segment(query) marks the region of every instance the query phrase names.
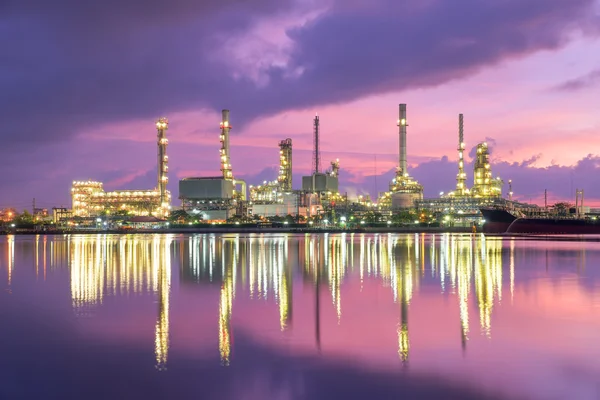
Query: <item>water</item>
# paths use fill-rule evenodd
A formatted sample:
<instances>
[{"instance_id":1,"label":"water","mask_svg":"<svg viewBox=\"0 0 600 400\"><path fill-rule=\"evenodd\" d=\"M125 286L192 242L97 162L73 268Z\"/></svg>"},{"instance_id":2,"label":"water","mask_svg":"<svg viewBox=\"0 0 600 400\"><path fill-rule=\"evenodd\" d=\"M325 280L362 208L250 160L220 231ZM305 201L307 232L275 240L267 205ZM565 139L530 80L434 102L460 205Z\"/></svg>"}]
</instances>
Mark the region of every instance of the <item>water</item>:
<instances>
[{"instance_id":1,"label":"water","mask_svg":"<svg viewBox=\"0 0 600 400\"><path fill-rule=\"evenodd\" d=\"M418 398L445 399L600 399L600 247L598 242L514 240L483 237L479 235L364 235L360 234L312 235L130 235L0 236L0 399L42 398L47 399L308 399Z\"/></svg>"}]
</instances>

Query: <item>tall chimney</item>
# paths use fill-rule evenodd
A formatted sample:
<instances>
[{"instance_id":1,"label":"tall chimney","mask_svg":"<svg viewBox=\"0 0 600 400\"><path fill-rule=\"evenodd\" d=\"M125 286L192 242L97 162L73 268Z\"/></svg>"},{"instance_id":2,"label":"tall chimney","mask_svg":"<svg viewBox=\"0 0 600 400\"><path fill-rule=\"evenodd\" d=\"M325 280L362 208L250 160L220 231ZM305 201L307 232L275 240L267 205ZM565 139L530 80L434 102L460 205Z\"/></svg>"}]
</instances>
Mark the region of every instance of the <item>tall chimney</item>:
<instances>
[{"instance_id":1,"label":"tall chimney","mask_svg":"<svg viewBox=\"0 0 600 400\"><path fill-rule=\"evenodd\" d=\"M464 151L465 147L464 140L464 133L463 114L459 114L459 132L458 149L457 147L459 160L458 161L458 170L457 179L456 194L460 196L464 195L466 191L466 175L464 171Z\"/></svg>"},{"instance_id":2,"label":"tall chimney","mask_svg":"<svg viewBox=\"0 0 600 400\"><path fill-rule=\"evenodd\" d=\"M313 173L317 175L320 171L320 165L319 142L319 132L320 122L317 114L314 119L314 139L313 162Z\"/></svg>"},{"instance_id":3,"label":"tall chimney","mask_svg":"<svg viewBox=\"0 0 600 400\"><path fill-rule=\"evenodd\" d=\"M407 133L406 126L407 128L406 111L406 104L399 104L399 118L397 122L399 129L399 168L402 175L403 176L407 174L407 139L406 135Z\"/></svg>"}]
</instances>

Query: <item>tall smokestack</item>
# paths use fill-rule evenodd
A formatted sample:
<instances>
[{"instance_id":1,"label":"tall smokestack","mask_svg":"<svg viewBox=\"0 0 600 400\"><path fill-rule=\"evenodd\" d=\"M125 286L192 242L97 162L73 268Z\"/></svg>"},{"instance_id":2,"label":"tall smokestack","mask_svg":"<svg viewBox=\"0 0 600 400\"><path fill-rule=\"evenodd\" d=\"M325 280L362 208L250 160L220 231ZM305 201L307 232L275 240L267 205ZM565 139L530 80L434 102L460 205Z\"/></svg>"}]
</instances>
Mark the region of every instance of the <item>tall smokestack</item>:
<instances>
[{"instance_id":1,"label":"tall smokestack","mask_svg":"<svg viewBox=\"0 0 600 400\"><path fill-rule=\"evenodd\" d=\"M464 151L465 147L464 140L464 133L463 114L459 114L459 124L458 128L459 133L458 148L457 147L459 160L458 161L458 170L457 179L456 194L460 196L464 195L466 191L465 182L466 184L466 175L464 171Z\"/></svg>"},{"instance_id":2,"label":"tall smokestack","mask_svg":"<svg viewBox=\"0 0 600 400\"><path fill-rule=\"evenodd\" d=\"M319 142L319 130L320 122L317 114L314 119L314 139L313 162L313 173L318 174L320 171L320 165Z\"/></svg>"},{"instance_id":3,"label":"tall smokestack","mask_svg":"<svg viewBox=\"0 0 600 400\"><path fill-rule=\"evenodd\" d=\"M221 133L220 134L220 139L221 145L220 154L221 170L224 178L229 180L233 179L232 170L230 162L229 139L229 133L231 129L229 118L229 110L224 109L222 112L222 120L220 124Z\"/></svg>"},{"instance_id":4,"label":"tall smokestack","mask_svg":"<svg viewBox=\"0 0 600 400\"><path fill-rule=\"evenodd\" d=\"M406 135L407 133L406 126L407 128L406 111L406 104L399 104L399 118L397 124L399 128L399 168L403 177L407 172L407 139Z\"/></svg>"},{"instance_id":5,"label":"tall smokestack","mask_svg":"<svg viewBox=\"0 0 600 400\"><path fill-rule=\"evenodd\" d=\"M157 132L157 143L158 149L157 158L157 167L158 171L157 178L157 188L160 194L160 207L163 213L168 211L169 202L167 194L168 172L168 158L166 150L167 150L168 140L166 137L166 132L168 128L168 119L163 117L156 122Z\"/></svg>"}]
</instances>

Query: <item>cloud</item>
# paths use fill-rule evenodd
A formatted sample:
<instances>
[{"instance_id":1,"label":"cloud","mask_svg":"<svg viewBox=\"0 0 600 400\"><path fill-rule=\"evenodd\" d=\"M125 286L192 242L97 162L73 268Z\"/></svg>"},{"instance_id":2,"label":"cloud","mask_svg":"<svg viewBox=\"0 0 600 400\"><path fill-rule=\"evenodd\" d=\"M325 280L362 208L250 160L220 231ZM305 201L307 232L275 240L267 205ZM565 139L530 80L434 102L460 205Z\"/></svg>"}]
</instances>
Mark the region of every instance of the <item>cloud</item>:
<instances>
[{"instance_id":1,"label":"cloud","mask_svg":"<svg viewBox=\"0 0 600 400\"><path fill-rule=\"evenodd\" d=\"M110 0L89 4L71 0L52 2L38 0L14 1L3 2L0 20L0 43L3 49L0 59L0 116L4 122L3 137L6 146L33 140L41 143L66 139L83 130L106 123L158 116L184 110L233 108L240 123L284 110L345 102L365 96L412 88L429 87L468 76L489 65L540 50L558 48L567 41L568 35L586 23L594 0L544 0L488 2L469 0L420 2L416 1L375 0L366 8L357 2L333 1L330 7L312 20L288 30L289 49L288 59L263 62L265 82L259 85L249 76L241 75L226 56L231 37L243 37L261 21L274 20L284 13L293 14L300 6L298 0L216 1ZM264 45L259 47L260 54L266 54ZM246 57L256 57L249 48Z\"/></svg>"},{"instance_id":2,"label":"cloud","mask_svg":"<svg viewBox=\"0 0 600 400\"><path fill-rule=\"evenodd\" d=\"M246 31L259 19L282 12L292 6L293 1L259 0L250 3L238 0L174 1L111 0L89 4L71 0L61 0L52 4L42 0L8 1L0 15L0 43L3 49L0 59L0 115L5 123L2 138L10 140L5 144L35 140L41 143L69 138L76 133L105 123L141 118L152 118L181 109L193 109L212 99L220 106L224 97L232 95L231 78L216 55L225 38L219 35L231 35Z\"/></svg>"},{"instance_id":3,"label":"cloud","mask_svg":"<svg viewBox=\"0 0 600 400\"><path fill-rule=\"evenodd\" d=\"M600 67L586 74L573 79L568 80L552 88L557 91L566 92L571 92L593 87L600 83Z\"/></svg>"}]
</instances>

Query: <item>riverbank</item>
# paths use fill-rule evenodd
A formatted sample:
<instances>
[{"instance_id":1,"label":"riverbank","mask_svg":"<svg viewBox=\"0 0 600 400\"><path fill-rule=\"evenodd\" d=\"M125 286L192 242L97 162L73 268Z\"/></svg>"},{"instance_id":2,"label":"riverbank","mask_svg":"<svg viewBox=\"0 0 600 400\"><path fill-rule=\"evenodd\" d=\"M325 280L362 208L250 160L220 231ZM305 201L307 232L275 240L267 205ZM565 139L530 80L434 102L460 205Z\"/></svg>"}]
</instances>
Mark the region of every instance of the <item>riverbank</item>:
<instances>
[{"instance_id":1,"label":"riverbank","mask_svg":"<svg viewBox=\"0 0 600 400\"><path fill-rule=\"evenodd\" d=\"M425 227L421 226L409 227L364 227L353 229L320 228L300 227L225 227L212 226L208 227L179 227L155 229L103 229L99 230L91 229L77 229L51 230L17 229L0 232L1 235L13 234L16 235L59 235L72 234L76 235L95 234L259 234L282 233L298 234L341 233L471 233L472 229L468 227Z\"/></svg>"}]
</instances>

